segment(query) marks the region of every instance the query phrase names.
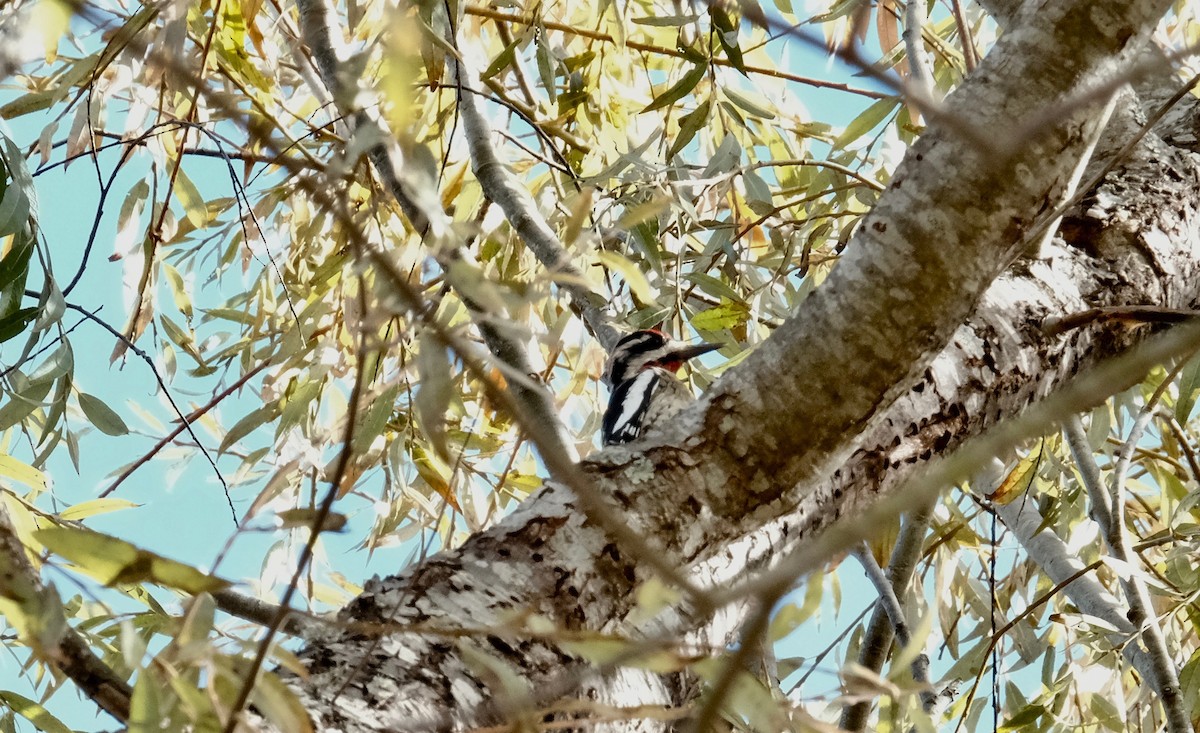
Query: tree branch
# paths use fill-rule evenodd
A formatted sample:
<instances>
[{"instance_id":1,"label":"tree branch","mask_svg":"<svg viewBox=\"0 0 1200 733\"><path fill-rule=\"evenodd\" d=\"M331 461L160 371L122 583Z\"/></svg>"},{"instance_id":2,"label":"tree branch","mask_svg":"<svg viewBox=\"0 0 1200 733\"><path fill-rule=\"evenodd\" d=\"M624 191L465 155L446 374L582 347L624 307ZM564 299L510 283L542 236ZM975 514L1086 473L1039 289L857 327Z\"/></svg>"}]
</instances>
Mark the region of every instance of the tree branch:
<instances>
[{"instance_id":1,"label":"tree branch","mask_svg":"<svg viewBox=\"0 0 1200 733\"><path fill-rule=\"evenodd\" d=\"M1118 452L1110 490L1109 506L1111 511L1109 525L1102 527L1106 543L1112 556L1123 563L1124 567L1119 574L1130 611L1130 620L1139 626L1143 642L1152 663L1153 675L1149 678L1164 707L1168 731L1172 733L1191 733L1193 728L1182 699L1177 668L1172 658L1154 610L1147 586L1138 573L1142 571L1134 566L1134 560L1124 519L1124 495L1126 479L1136 445L1153 416L1157 403L1186 360L1181 358L1138 414L1126 440ZM1089 452L1084 460L1094 460Z\"/></svg>"},{"instance_id":2,"label":"tree branch","mask_svg":"<svg viewBox=\"0 0 1200 733\"><path fill-rule=\"evenodd\" d=\"M123 723L129 719L132 690L125 680L93 653L83 638L65 621L61 599L53 588L43 585L40 575L26 555L26 551L13 526L4 502L0 499L0 608L34 654L44 662L56 668L73 681L85 695L105 711Z\"/></svg>"},{"instance_id":3,"label":"tree branch","mask_svg":"<svg viewBox=\"0 0 1200 733\"><path fill-rule=\"evenodd\" d=\"M933 513L933 504L927 503L914 509L905 516L900 532L889 559L887 573L890 583L888 589L893 597L906 595L919 558ZM886 608L878 602L868 623L860 649L858 664L876 673L881 671L892 645L894 621ZM850 731L862 731L865 727L871 707L868 701L860 701L847 706L842 713L838 727ZM897 640L901 647L906 646L907 641ZM877 587L882 599L884 593Z\"/></svg>"},{"instance_id":4,"label":"tree branch","mask_svg":"<svg viewBox=\"0 0 1200 733\"><path fill-rule=\"evenodd\" d=\"M1146 680L1154 680L1153 662L1139 644L1125 642L1138 632L1126 617L1124 606L1095 579L1086 575L1075 576L1086 567L1082 562L1053 531L1046 527L1035 501L1018 501L994 507L1003 522L1029 555L1030 559L1056 584L1064 584L1063 592L1082 614L1096 617L1119 630L1114 633L1113 643Z\"/></svg>"},{"instance_id":5,"label":"tree branch","mask_svg":"<svg viewBox=\"0 0 1200 733\"><path fill-rule=\"evenodd\" d=\"M879 595L879 603L891 622L897 644L902 648L906 648L913 642L904 613L903 607L892 584L871 553L870 548L863 543L855 553L872 585ZM911 663L911 670L914 681L919 685L929 688L929 658L922 650ZM931 710L936 696L930 688L921 691L922 707L927 713Z\"/></svg>"},{"instance_id":6,"label":"tree branch","mask_svg":"<svg viewBox=\"0 0 1200 733\"><path fill-rule=\"evenodd\" d=\"M401 173L406 170L403 152L386 126L367 106L354 107L353 101L358 88L358 79L347 79L339 57L340 44L334 41L340 32L333 9L327 0L298 0L300 26L323 81L331 92L340 109L354 120L354 133L377 141L367 148L367 155L386 187L417 232L438 242L451 236L450 222L436 196L437 186L431 181L412 181ZM489 313L468 291L459 288L460 297L471 313L487 347L494 357L512 371L528 378L528 384L514 379L509 382L514 399L527 406L539 423L550 428L551 443L539 445L541 449L558 451L574 459L577 454L556 409L552 394L540 381L525 348L509 329L496 323L498 314Z\"/></svg>"},{"instance_id":7,"label":"tree branch","mask_svg":"<svg viewBox=\"0 0 1200 733\"><path fill-rule=\"evenodd\" d=\"M465 135L471 155L472 168L485 195L501 208L513 229L561 287L569 294L571 304L606 351L611 351L621 334L612 326L610 318L603 312L598 296L587 287L584 275L572 262L566 248L539 210L526 188L517 181L497 157L491 142L491 131L480 108L478 84L474 72L467 68L460 51L459 57L453 61L458 89L458 103ZM448 41L457 48L458 40L452 36Z\"/></svg>"}]
</instances>

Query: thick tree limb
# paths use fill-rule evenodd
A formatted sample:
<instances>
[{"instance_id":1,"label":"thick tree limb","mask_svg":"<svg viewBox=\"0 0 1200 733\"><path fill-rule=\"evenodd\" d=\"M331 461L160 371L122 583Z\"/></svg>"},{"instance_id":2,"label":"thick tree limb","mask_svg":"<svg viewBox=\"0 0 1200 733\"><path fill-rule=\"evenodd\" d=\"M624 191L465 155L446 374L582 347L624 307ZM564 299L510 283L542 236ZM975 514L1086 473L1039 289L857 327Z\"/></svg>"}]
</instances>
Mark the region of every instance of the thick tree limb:
<instances>
[{"instance_id":1,"label":"thick tree limb","mask_svg":"<svg viewBox=\"0 0 1200 733\"><path fill-rule=\"evenodd\" d=\"M1086 219L1099 225L1120 214L1123 240L1103 244L1120 258L1095 257L1080 230L1043 260L1023 263L993 285L992 280L1026 245L1022 235L1038 227L1037 211L1051 209L1067 195L1090 145L1092 123L1077 113L1007 160L989 160L951 133L933 127L913 149L832 276L775 336L719 382L706 400L684 415L677 430L635 447L608 450L581 466L596 486L620 503L630 528L660 542L667 562L699 568L697 582L716 584L743 573L748 559L769 558L779 544L803 542L844 514L856 512L898 485L915 465L1014 414L1079 371L1136 342L1139 334L1097 324L1048 341L1038 326L1045 317L1118 302L1154 302L1182 308L1200 292L1200 277L1188 244L1191 198L1166 210L1152 197L1168 193L1140 182L1109 200L1121 209L1089 208ZM634 620L634 591L648 574L581 514L572 496L553 484L504 521L461 547L372 586L343 612L346 618L405 624L426 621L512 628L530 617L548 618L560 628L654 635L697 629L711 639L733 638L725 619L701 626L684 603L647 622ZM351 732L476 725L502 716L483 702L495 694L477 667L480 653L514 667L533 686L566 670L582 673L579 695L630 706L675 701L674 681L622 670L609 679L586 677L587 662L551 643L479 639L461 646L400 634L383 637L374 652L362 637L333 635L305 651L312 677L297 686L321 728ZM947 104L983 131L1012 122L1029 109L1045 109L1140 41L1165 3L1045 3L1036 26L1012 31ZM1152 207L1152 225L1135 214L1139 196ZM1168 156L1160 165L1191 169ZM1178 241L1160 235L1181 228Z\"/></svg>"}]
</instances>

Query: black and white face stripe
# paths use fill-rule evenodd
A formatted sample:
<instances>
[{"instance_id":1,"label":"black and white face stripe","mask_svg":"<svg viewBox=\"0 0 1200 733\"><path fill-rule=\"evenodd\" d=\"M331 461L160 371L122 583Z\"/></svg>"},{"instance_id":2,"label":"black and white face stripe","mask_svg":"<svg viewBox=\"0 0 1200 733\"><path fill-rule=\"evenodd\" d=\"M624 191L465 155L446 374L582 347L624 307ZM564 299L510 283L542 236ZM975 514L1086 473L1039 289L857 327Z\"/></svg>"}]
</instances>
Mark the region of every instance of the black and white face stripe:
<instances>
[{"instance_id":1,"label":"black and white face stripe","mask_svg":"<svg viewBox=\"0 0 1200 733\"><path fill-rule=\"evenodd\" d=\"M645 369L632 378L619 382L613 389L602 423L602 444L609 445L629 442L639 437L642 431L643 421L655 391L659 388L662 379L674 378L657 369Z\"/></svg>"},{"instance_id":2,"label":"black and white face stripe","mask_svg":"<svg viewBox=\"0 0 1200 733\"><path fill-rule=\"evenodd\" d=\"M614 348L604 375L605 381L615 387L630 379L642 369L646 364L655 360L670 342L669 338L658 330L640 330L629 334L620 339Z\"/></svg>"}]
</instances>

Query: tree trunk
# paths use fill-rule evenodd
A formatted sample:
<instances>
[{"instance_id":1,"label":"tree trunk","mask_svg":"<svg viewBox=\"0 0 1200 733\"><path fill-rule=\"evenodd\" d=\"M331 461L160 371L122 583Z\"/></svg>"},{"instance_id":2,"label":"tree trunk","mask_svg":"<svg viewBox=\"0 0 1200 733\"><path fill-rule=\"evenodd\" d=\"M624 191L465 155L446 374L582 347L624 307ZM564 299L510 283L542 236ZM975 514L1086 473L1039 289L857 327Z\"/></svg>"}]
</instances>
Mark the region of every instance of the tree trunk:
<instances>
[{"instance_id":1,"label":"tree trunk","mask_svg":"<svg viewBox=\"0 0 1200 733\"><path fill-rule=\"evenodd\" d=\"M1190 150L1200 118L1193 100L1067 215L1059 236L1034 259L1016 259L1035 243L1038 223L1072 194L1106 112L1107 93L1080 97L1081 90L1120 73L1137 55L1168 1L1088 1L1030 4L910 151L875 209L866 217L834 273L775 335L723 378L670 429L633 448L609 448L579 465L586 487L615 506L628 525L703 589L726 583L770 562L781 548L801 546L844 515L854 515L899 485L917 467L1052 392L1071 376L1133 345L1146 330L1107 320L1047 336L1043 323L1097 306L1135 304L1190 308L1200 294L1200 269L1194 259L1197 167ZM641 646L662 650L661 641L685 639L701 655L733 642L744 613L730 606L711 616L686 596L647 621L634 596L653 575L644 558L606 536L562 483L552 482L497 526L396 576L373 583L340 614L349 626L311 643L301 655L311 675L294 683L320 731L446 730L501 723L514 714L570 715L562 700L587 700L591 708L652 706L618 728L659 730L670 725L670 710L693 700L697 687L681 674L659 674L633 666L595 665L596 633L648 640ZM1116 131L1101 144L1111 152L1130 136L1136 100L1127 93L1118 106ZM1016 130L1024 137L1006 139L996 131Z\"/></svg>"}]
</instances>

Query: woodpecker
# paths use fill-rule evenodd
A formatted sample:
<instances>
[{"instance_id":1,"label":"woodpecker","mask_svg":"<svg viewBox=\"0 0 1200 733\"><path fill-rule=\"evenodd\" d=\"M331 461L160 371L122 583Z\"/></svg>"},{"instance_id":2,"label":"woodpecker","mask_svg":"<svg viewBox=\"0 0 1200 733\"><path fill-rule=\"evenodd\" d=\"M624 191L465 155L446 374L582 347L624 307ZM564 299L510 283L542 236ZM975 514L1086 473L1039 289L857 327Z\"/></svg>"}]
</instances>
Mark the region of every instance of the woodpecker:
<instances>
[{"instance_id":1,"label":"woodpecker","mask_svg":"<svg viewBox=\"0 0 1200 733\"><path fill-rule=\"evenodd\" d=\"M676 373L685 361L720 348L715 344L688 345L672 339L658 329L645 329L623 336L614 349L605 370L604 378L611 388L611 394L602 424L602 441L605 446L629 442L641 436L646 430L671 418L695 399L687 384L676 377Z\"/></svg>"}]
</instances>

